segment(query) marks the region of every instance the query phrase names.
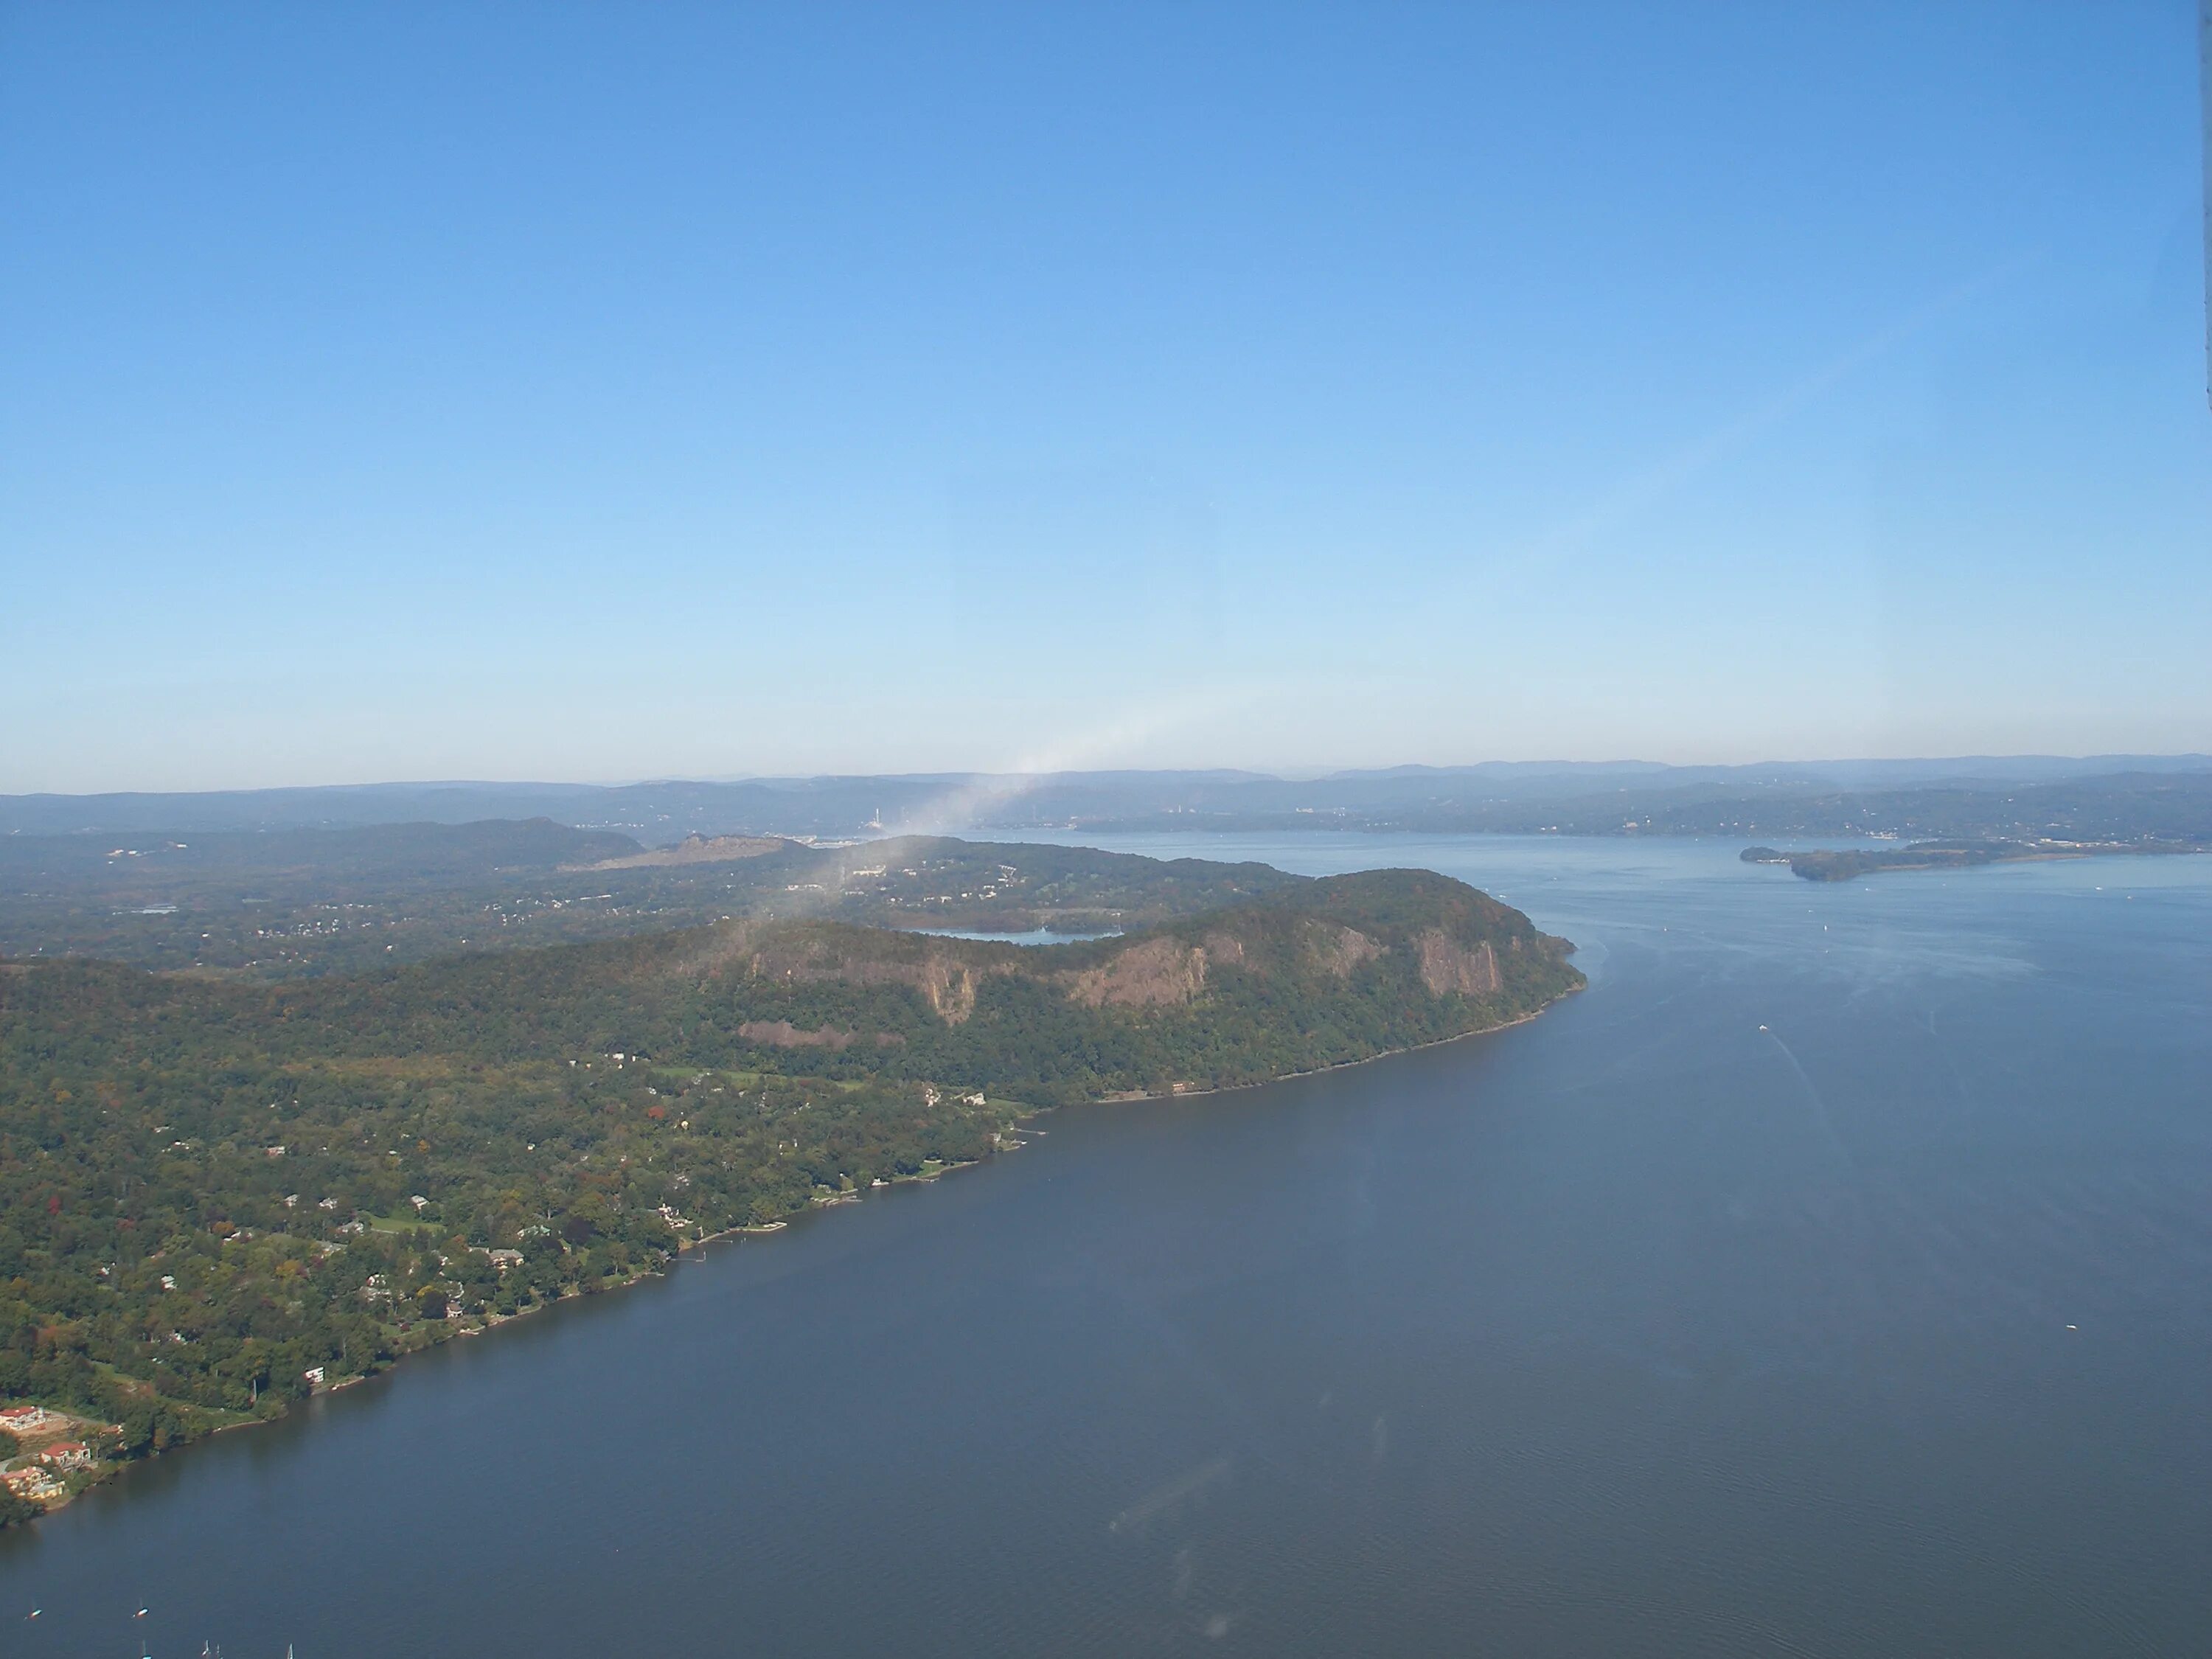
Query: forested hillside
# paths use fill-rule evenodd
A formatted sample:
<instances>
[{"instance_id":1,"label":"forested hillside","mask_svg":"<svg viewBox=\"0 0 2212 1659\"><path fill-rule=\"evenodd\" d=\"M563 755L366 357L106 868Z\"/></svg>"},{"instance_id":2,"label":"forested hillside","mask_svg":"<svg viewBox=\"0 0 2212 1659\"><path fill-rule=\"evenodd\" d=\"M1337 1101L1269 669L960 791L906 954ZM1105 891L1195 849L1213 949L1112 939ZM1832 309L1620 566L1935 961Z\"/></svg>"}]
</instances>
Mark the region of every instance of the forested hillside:
<instances>
[{"instance_id":1,"label":"forested hillside","mask_svg":"<svg viewBox=\"0 0 2212 1659\"><path fill-rule=\"evenodd\" d=\"M592 944L485 954L270 986L76 961L0 963L0 1394L76 1408L121 1426L107 1453L141 1453L245 1411L268 1413L421 1345L561 1295L603 1287L659 1267L685 1243L988 1155L1025 1110L1125 1093L1231 1086L1492 1027L1530 1013L1582 983L1564 944L1470 887L1428 872L1390 872L1291 884L1268 896L1111 939L1032 949L811 921L744 921Z\"/></svg>"}]
</instances>

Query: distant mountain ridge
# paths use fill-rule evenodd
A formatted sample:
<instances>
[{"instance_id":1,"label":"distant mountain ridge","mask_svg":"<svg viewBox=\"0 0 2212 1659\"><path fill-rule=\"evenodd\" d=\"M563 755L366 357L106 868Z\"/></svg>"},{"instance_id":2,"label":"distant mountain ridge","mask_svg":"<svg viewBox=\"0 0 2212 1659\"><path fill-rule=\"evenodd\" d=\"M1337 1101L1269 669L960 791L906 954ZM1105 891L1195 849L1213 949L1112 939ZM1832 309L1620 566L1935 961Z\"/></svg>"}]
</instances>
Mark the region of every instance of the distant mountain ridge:
<instances>
[{"instance_id":1,"label":"distant mountain ridge","mask_svg":"<svg viewBox=\"0 0 2212 1659\"><path fill-rule=\"evenodd\" d=\"M1615 834L1656 815L1678 833L1784 832L1754 818L1775 799L1884 798L1883 812L1911 814L1895 798L1917 791L1986 792L2073 784L2094 792L2122 779L2212 780L2212 757L2197 756L1998 757L1685 766L1637 762L1495 762L1458 767L1407 766L1295 780L1237 771L1098 771L1022 775L948 774L752 779L723 783L671 780L611 786L545 783L410 783L188 793L0 796L0 836L246 831L542 817L579 829L628 836L647 848L674 845L690 836L839 838L897 833L1045 828L1382 828ZM1865 815L1837 810L1806 833L1853 833ZM1876 827L1904 833L1903 822Z\"/></svg>"}]
</instances>

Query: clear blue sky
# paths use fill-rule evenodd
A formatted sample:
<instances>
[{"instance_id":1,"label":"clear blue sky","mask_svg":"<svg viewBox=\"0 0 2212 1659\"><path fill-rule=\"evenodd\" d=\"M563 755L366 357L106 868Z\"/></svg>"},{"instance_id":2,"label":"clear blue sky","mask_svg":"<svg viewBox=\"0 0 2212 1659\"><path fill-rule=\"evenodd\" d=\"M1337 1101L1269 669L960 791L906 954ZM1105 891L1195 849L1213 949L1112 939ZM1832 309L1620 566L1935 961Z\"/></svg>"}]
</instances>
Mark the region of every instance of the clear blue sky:
<instances>
[{"instance_id":1,"label":"clear blue sky","mask_svg":"<svg viewBox=\"0 0 2212 1659\"><path fill-rule=\"evenodd\" d=\"M1719 760L1877 754L2212 749L2212 416L2205 404L2194 0L1960 5L1128 5L0 6L0 790L1132 764L1300 767L1550 757Z\"/></svg>"}]
</instances>

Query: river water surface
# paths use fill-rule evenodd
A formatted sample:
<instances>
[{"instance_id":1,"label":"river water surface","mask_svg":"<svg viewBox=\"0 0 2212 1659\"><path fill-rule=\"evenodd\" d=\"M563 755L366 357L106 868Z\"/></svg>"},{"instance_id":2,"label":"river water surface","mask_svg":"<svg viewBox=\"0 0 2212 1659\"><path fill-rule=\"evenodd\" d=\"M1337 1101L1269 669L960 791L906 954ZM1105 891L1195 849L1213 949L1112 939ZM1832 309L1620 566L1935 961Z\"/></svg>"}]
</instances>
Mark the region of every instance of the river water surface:
<instances>
[{"instance_id":1,"label":"river water surface","mask_svg":"<svg viewBox=\"0 0 2212 1659\"><path fill-rule=\"evenodd\" d=\"M1129 850L1263 860L1301 870L1420 864L1474 880L1578 943L1590 989L1524 1027L1358 1068L1226 1096L1059 1113L1028 1149L927 1187L900 1188L430 1355L298 1413L147 1465L0 1545L0 1653L269 1656L716 1654L2184 1655L2212 1647L2212 860L2085 860L1818 886L1735 860L1736 844L1313 836L1125 839Z\"/></svg>"}]
</instances>

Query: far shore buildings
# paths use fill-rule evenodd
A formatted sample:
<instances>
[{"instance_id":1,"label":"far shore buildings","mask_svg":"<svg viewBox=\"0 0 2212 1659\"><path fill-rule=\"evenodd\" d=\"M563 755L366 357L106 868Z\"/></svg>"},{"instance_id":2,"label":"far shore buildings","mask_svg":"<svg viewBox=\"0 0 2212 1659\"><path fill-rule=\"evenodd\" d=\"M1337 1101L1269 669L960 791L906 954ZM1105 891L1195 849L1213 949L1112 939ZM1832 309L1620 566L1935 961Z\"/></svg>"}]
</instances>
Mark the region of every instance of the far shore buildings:
<instances>
[{"instance_id":1,"label":"far shore buildings","mask_svg":"<svg viewBox=\"0 0 2212 1659\"><path fill-rule=\"evenodd\" d=\"M36 1432L59 1420L41 1407L27 1404L0 1409L0 1428L19 1436L27 1432Z\"/></svg>"}]
</instances>

